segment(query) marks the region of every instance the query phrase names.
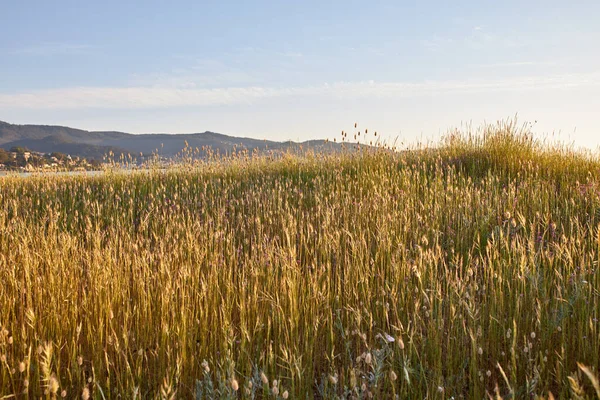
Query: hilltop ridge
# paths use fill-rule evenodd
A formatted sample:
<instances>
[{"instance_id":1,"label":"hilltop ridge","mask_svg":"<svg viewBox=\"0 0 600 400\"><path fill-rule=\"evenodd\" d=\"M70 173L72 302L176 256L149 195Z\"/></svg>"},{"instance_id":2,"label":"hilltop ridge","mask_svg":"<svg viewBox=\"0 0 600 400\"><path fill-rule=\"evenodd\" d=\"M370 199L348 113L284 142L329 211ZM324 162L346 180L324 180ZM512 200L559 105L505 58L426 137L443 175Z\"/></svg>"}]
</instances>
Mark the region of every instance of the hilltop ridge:
<instances>
[{"instance_id":1,"label":"hilltop ridge","mask_svg":"<svg viewBox=\"0 0 600 400\"><path fill-rule=\"evenodd\" d=\"M231 136L209 131L199 133L179 134L157 133L135 134L116 131L90 131L63 126L43 125L18 125L0 121L0 147L8 150L13 147L22 147L34 151L44 153L60 152L80 157L101 160L105 154L111 153L116 154L149 155L157 151L162 157L174 157L188 144L191 149L209 147L214 151L228 153L237 148L244 148L250 151L279 150L284 150L302 146L306 148L324 148L334 150L341 145L321 140L312 140L305 142L295 142L289 141L281 142Z\"/></svg>"}]
</instances>

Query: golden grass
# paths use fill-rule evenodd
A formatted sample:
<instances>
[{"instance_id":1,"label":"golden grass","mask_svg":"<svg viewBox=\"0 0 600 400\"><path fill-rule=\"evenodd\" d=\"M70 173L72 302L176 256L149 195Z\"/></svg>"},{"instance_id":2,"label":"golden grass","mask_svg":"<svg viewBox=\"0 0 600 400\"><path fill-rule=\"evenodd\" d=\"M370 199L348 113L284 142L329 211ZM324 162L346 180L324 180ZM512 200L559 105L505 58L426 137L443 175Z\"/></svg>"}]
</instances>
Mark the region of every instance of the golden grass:
<instances>
[{"instance_id":1,"label":"golden grass","mask_svg":"<svg viewBox=\"0 0 600 400\"><path fill-rule=\"evenodd\" d=\"M484 136L450 135L440 146L399 152L365 148L355 153L277 157L239 157L132 174L113 172L93 177L53 176L0 178L0 398L61 398L419 398L576 397L595 396L600 362L600 275L598 271L600 244L600 160L595 156L536 142L525 129L510 122L486 128Z\"/></svg>"}]
</instances>

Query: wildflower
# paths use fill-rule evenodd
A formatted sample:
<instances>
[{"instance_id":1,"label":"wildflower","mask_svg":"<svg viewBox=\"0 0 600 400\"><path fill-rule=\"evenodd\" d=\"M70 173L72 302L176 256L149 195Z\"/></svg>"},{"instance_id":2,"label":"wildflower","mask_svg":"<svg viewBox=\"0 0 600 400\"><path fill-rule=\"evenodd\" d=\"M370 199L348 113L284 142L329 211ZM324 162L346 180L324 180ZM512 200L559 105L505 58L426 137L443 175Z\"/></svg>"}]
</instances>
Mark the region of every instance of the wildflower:
<instances>
[{"instance_id":1,"label":"wildflower","mask_svg":"<svg viewBox=\"0 0 600 400\"><path fill-rule=\"evenodd\" d=\"M392 370L391 372L390 370L390 380L393 381L391 382L396 381L397 377L396 373Z\"/></svg>"},{"instance_id":2,"label":"wildflower","mask_svg":"<svg viewBox=\"0 0 600 400\"><path fill-rule=\"evenodd\" d=\"M336 376L330 375L329 378L329 380L332 385L336 385L338 381Z\"/></svg>"},{"instance_id":3,"label":"wildflower","mask_svg":"<svg viewBox=\"0 0 600 400\"><path fill-rule=\"evenodd\" d=\"M268 379L266 375L265 376L264 372L261 372L260 377L263 384L267 385L268 383Z\"/></svg>"},{"instance_id":4,"label":"wildflower","mask_svg":"<svg viewBox=\"0 0 600 400\"><path fill-rule=\"evenodd\" d=\"M210 372L210 368L207 361L205 360L203 360L201 364L201 365L203 368L205 372L205 373L209 373Z\"/></svg>"},{"instance_id":5,"label":"wildflower","mask_svg":"<svg viewBox=\"0 0 600 400\"><path fill-rule=\"evenodd\" d=\"M404 350L404 348L405 346L403 341L402 338L398 338L398 345L400 349L400 350Z\"/></svg>"},{"instance_id":6,"label":"wildflower","mask_svg":"<svg viewBox=\"0 0 600 400\"><path fill-rule=\"evenodd\" d=\"M384 332L383 334L379 334L375 337L380 338L383 340L387 343L391 343L395 342L395 338L388 334Z\"/></svg>"},{"instance_id":7,"label":"wildflower","mask_svg":"<svg viewBox=\"0 0 600 400\"><path fill-rule=\"evenodd\" d=\"M239 388L239 386L238 382L234 377L231 381L231 386L233 390L237 392Z\"/></svg>"},{"instance_id":8,"label":"wildflower","mask_svg":"<svg viewBox=\"0 0 600 400\"><path fill-rule=\"evenodd\" d=\"M486 371L486 376L489 378L491 375L491 371L489 370Z\"/></svg>"},{"instance_id":9,"label":"wildflower","mask_svg":"<svg viewBox=\"0 0 600 400\"><path fill-rule=\"evenodd\" d=\"M80 367L83 363L83 358L82 356L78 356L77 361L77 362Z\"/></svg>"},{"instance_id":10,"label":"wildflower","mask_svg":"<svg viewBox=\"0 0 600 400\"><path fill-rule=\"evenodd\" d=\"M279 394L279 388L276 386L275 385L272 389L272 393L276 396Z\"/></svg>"},{"instance_id":11,"label":"wildflower","mask_svg":"<svg viewBox=\"0 0 600 400\"><path fill-rule=\"evenodd\" d=\"M371 353L367 353L365 357L365 363L369 365L372 363L372 358Z\"/></svg>"},{"instance_id":12,"label":"wildflower","mask_svg":"<svg viewBox=\"0 0 600 400\"><path fill-rule=\"evenodd\" d=\"M437 390L439 393L443 393L444 392L444 388L442 386L438 386Z\"/></svg>"},{"instance_id":13,"label":"wildflower","mask_svg":"<svg viewBox=\"0 0 600 400\"><path fill-rule=\"evenodd\" d=\"M287 390L283 392L282 397L284 399L288 399L289 395L288 391Z\"/></svg>"},{"instance_id":14,"label":"wildflower","mask_svg":"<svg viewBox=\"0 0 600 400\"><path fill-rule=\"evenodd\" d=\"M83 399L81 400L88 400L90 397L90 392L88 387L85 387L82 392L81 398Z\"/></svg>"},{"instance_id":15,"label":"wildflower","mask_svg":"<svg viewBox=\"0 0 600 400\"><path fill-rule=\"evenodd\" d=\"M530 337L532 338L530 339L534 339L536 338L536 334L535 332L531 332Z\"/></svg>"},{"instance_id":16,"label":"wildflower","mask_svg":"<svg viewBox=\"0 0 600 400\"><path fill-rule=\"evenodd\" d=\"M483 350L480 346L477 351L479 355L482 355L483 354Z\"/></svg>"},{"instance_id":17,"label":"wildflower","mask_svg":"<svg viewBox=\"0 0 600 400\"><path fill-rule=\"evenodd\" d=\"M63 390L61 393L61 397L64 398L66 398L67 394L66 390Z\"/></svg>"},{"instance_id":18,"label":"wildflower","mask_svg":"<svg viewBox=\"0 0 600 400\"><path fill-rule=\"evenodd\" d=\"M19 372L22 373L25 371L26 366L24 362L20 362L19 365Z\"/></svg>"}]
</instances>

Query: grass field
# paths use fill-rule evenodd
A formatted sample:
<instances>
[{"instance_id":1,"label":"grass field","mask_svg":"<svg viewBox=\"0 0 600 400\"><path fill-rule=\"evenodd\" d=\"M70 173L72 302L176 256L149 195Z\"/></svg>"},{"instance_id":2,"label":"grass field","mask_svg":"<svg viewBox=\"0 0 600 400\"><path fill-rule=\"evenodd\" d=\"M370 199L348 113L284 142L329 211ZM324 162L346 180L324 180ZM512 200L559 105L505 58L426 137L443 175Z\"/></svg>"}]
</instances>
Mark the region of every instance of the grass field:
<instances>
[{"instance_id":1,"label":"grass field","mask_svg":"<svg viewBox=\"0 0 600 400\"><path fill-rule=\"evenodd\" d=\"M597 380L600 363L600 161L599 156L541 143L532 138L527 127L507 122L483 128L479 135L450 134L439 145L398 152L364 147L359 151L330 155L283 156L275 159L243 156L168 169L126 174L115 171L92 177L45 176L0 178L0 398L198 398L304 399L309 398L534 398L600 398Z\"/></svg>"}]
</instances>

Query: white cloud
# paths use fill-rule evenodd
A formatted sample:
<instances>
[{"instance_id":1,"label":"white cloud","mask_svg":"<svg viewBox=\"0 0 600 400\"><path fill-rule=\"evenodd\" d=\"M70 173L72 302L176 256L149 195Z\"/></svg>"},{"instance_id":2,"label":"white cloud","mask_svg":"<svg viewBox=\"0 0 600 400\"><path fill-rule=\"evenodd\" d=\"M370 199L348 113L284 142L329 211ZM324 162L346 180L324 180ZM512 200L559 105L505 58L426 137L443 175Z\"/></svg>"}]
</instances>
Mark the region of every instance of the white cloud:
<instances>
[{"instance_id":1,"label":"white cloud","mask_svg":"<svg viewBox=\"0 0 600 400\"><path fill-rule=\"evenodd\" d=\"M591 73L554 75L542 77L536 76L496 80L432 81L418 83L406 82L341 82L311 86L285 88L281 87L225 87L212 89L188 87L146 87L142 86L118 88L102 87L81 87L35 91L23 93L0 94L0 107L11 109L82 109L86 108L109 109L136 109L169 108L192 106L196 107L254 103L262 99L290 97L296 96L340 99L363 98L402 98L449 94L474 93L490 93L511 91L518 92L579 87L593 87L600 86L600 71Z\"/></svg>"},{"instance_id":2,"label":"white cloud","mask_svg":"<svg viewBox=\"0 0 600 400\"><path fill-rule=\"evenodd\" d=\"M79 87L75 88L57 89L6 95L0 95L0 107L43 109L55 109L100 108L131 109L191 106L203 106L249 102L258 98L271 97L279 92L272 89L256 87L244 88L192 89L149 87L109 88L89 87Z\"/></svg>"},{"instance_id":3,"label":"white cloud","mask_svg":"<svg viewBox=\"0 0 600 400\"><path fill-rule=\"evenodd\" d=\"M295 51L286 51L282 52L279 52L276 54L282 57L297 59L297 58L301 58L303 57L303 53Z\"/></svg>"},{"instance_id":4,"label":"white cloud","mask_svg":"<svg viewBox=\"0 0 600 400\"><path fill-rule=\"evenodd\" d=\"M80 54L88 52L94 47L92 46L84 44L64 43L44 43L21 48L13 51L13 54L19 54L35 56L61 55L70 54Z\"/></svg>"},{"instance_id":5,"label":"white cloud","mask_svg":"<svg viewBox=\"0 0 600 400\"><path fill-rule=\"evenodd\" d=\"M437 36L437 35L431 38L421 40L420 42L422 46L432 51L437 51L448 47L454 44L454 39L447 37Z\"/></svg>"},{"instance_id":6,"label":"white cloud","mask_svg":"<svg viewBox=\"0 0 600 400\"><path fill-rule=\"evenodd\" d=\"M548 62L526 61L515 61L513 62L490 63L488 64L473 64L472 67L483 68L512 67L535 66L553 66L558 64L555 62Z\"/></svg>"}]
</instances>

